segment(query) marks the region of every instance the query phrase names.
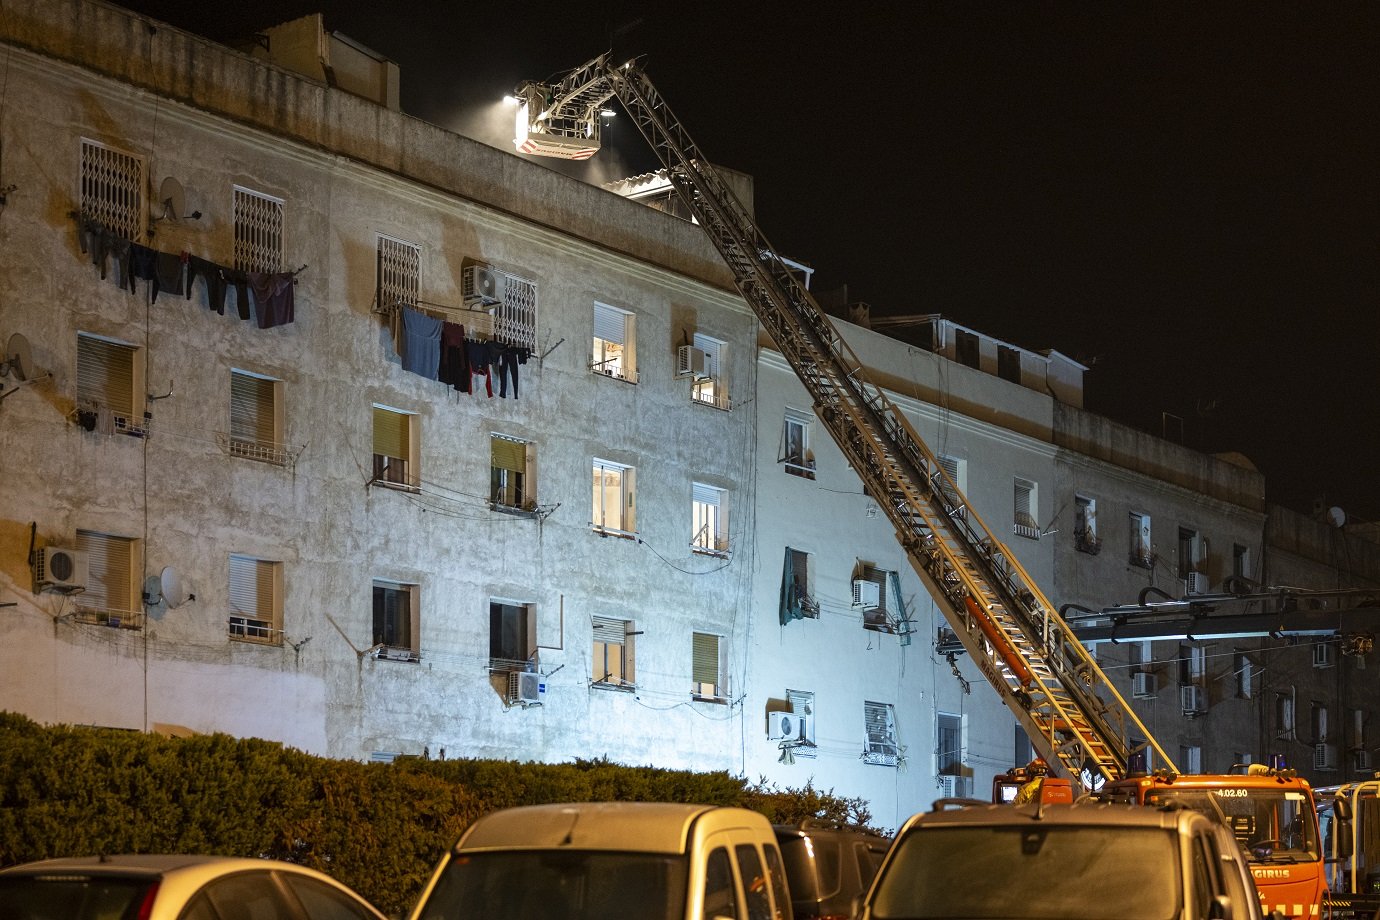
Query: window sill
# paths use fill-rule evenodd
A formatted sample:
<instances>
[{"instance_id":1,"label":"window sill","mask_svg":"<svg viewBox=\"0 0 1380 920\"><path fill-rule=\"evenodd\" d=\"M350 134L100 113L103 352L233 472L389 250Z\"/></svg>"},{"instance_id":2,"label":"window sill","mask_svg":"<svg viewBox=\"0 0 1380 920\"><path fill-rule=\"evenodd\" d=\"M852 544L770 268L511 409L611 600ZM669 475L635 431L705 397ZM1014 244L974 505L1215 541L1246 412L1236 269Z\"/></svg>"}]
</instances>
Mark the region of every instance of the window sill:
<instances>
[{"instance_id":1,"label":"window sill","mask_svg":"<svg viewBox=\"0 0 1380 920\"><path fill-rule=\"evenodd\" d=\"M608 681L593 681L590 685L592 689L626 693L635 693L637 688L635 684L622 682L616 683Z\"/></svg>"},{"instance_id":2,"label":"window sill","mask_svg":"<svg viewBox=\"0 0 1380 920\"><path fill-rule=\"evenodd\" d=\"M226 636L231 642L235 642L261 646L278 647L282 645L281 639L277 639L270 637L258 637L231 633Z\"/></svg>"},{"instance_id":3,"label":"window sill","mask_svg":"<svg viewBox=\"0 0 1380 920\"><path fill-rule=\"evenodd\" d=\"M706 696L692 692L691 697L692 701L696 702L720 705L727 705L729 701L727 697L717 696Z\"/></svg>"},{"instance_id":4,"label":"window sill","mask_svg":"<svg viewBox=\"0 0 1380 920\"><path fill-rule=\"evenodd\" d=\"M288 464L288 452L276 446L241 440L228 440L227 453L231 456L285 468Z\"/></svg>"},{"instance_id":5,"label":"window sill","mask_svg":"<svg viewBox=\"0 0 1380 920\"><path fill-rule=\"evenodd\" d=\"M716 399L703 399L692 395L691 399L692 403L724 412L731 412L731 402L727 399L718 400Z\"/></svg>"},{"instance_id":6,"label":"window sill","mask_svg":"<svg viewBox=\"0 0 1380 920\"><path fill-rule=\"evenodd\" d=\"M523 518L535 518L539 515L534 507L528 508L491 501L490 504L490 510L495 512Z\"/></svg>"},{"instance_id":7,"label":"window sill","mask_svg":"<svg viewBox=\"0 0 1380 920\"><path fill-rule=\"evenodd\" d=\"M787 463L784 468L787 474L800 478L811 480L815 480L816 476L816 472L814 468L795 465Z\"/></svg>"},{"instance_id":8,"label":"window sill","mask_svg":"<svg viewBox=\"0 0 1380 920\"><path fill-rule=\"evenodd\" d=\"M877 623L871 623L865 622L862 627L867 630L888 634L893 634L897 631L889 624Z\"/></svg>"},{"instance_id":9,"label":"window sill","mask_svg":"<svg viewBox=\"0 0 1380 920\"><path fill-rule=\"evenodd\" d=\"M372 479L369 485L390 490L416 494L420 493L420 487L407 483L401 483L378 479Z\"/></svg>"},{"instance_id":10,"label":"window sill","mask_svg":"<svg viewBox=\"0 0 1380 920\"><path fill-rule=\"evenodd\" d=\"M73 617L75 621L83 624L104 626L114 628L137 630L142 629L143 623L143 612L78 606Z\"/></svg>"},{"instance_id":11,"label":"window sill","mask_svg":"<svg viewBox=\"0 0 1380 920\"><path fill-rule=\"evenodd\" d=\"M593 376L619 381L623 383L636 386L639 382L637 373L635 371L629 375L625 375L599 369L591 366L591 372Z\"/></svg>"},{"instance_id":12,"label":"window sill","mask_svg":"<svg viewBox=\"0 0 1380 920\"><path fill-rule=\"evenodd\" d=\"M690 549L693 554L707 556L717 558L730 558L730 552L728 548L712 548L691 544Z\"/></svg>"},{"instance_id":13,"label":"window sill","mask_svg":"<svg viewBox=\"0 0 1380 920\"><path fill-rule=\"evenodd\" d=\"M1013 526L1013 535L1020 536L1028 539L1039 540L1041 536L1041 532L1038 528L1025 525L1017 524Z\"/></svg>"},{"instance_id":14,"label":"window sill","mask_svg":"<svg viewBox=\"0 0 1380 920\"><path fill-rule=\"evenodd\" d=\"M623 539L636 540L640 539L638 532L605 527L598 525L592 525L592 532L601 537L614 537Z\"/></svg>"}]
</instances>

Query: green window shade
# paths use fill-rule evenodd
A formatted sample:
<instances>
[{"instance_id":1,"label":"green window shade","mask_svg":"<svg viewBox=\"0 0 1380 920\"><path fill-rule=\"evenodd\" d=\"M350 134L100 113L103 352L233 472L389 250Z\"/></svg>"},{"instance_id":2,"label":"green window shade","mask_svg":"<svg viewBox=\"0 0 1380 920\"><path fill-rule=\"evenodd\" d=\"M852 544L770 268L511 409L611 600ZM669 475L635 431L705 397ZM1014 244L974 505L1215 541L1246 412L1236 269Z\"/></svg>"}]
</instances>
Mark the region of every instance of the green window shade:
<instances>
[{"instance_id":1,"label":"green window shade","mask_svg":"<svg viewBox=\"0 0 1380 920\"><path fill-rule=\"evenodd\" d=\"M397 412L379 407L373 407L373 453L379 455L406 461L408 459L410 442L410 417L403 413Z\"/></svg>"},{"instance_id":2,"label":"green window shade","mask_svg":"<svg viewBox=\"0 0 1380 920\"><path fill-rule=\"evenodd\" d=\"M274 563L245 556L231 555L229 570L229 599L232 613L264 620L272 620L274 585Z\"/></svg>"},{"instance_id":3,"label":"green window shade","mask_svg":"<svg viewBox=\"0 0 1380 920\"><path fill-rule=\"evenodd\" d=\"M697 684L717 685L719 681L719 636L709 634L693 633L693 681Z\"/></svg>"},{"instance_id":4,"label":"green window shade","mask_svg":"<svg viewBox=\"0 0 1380 920\"><path fill-rule=\"evenodd\" d=\"M526 460L526 443L503 438L494 437L492 441L492 463L493 467L520 473L525 472Z\"/></svg>"},{"instance_id":5,"label":"green window shade","mask_svg":"<svg viewBox=\"0 0 1380 920\"><path fill-rule=\"evenodd\" d=\"M114 414L128 417L133 414L133 348L81 334L78 338L77 378L77 395L79 403L92 403L110 409Z\"/></svg>"}]
</instances>

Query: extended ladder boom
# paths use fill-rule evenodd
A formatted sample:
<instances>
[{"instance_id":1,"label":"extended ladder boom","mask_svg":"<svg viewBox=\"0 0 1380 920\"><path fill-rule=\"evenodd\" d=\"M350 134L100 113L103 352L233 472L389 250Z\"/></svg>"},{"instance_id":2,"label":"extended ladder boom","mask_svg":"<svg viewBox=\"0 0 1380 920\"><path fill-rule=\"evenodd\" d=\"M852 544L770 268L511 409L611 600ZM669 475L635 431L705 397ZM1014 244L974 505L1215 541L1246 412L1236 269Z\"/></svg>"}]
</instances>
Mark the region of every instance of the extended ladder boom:
<instances>
[{"instance_id":1,"label":"extended ladder boom","mask_svg":"<svg viewBox=\"0 0 1380 920\"><path fill-rule=\"evenodd\" d=\"M863 365L801 282L788 269L747 212L680 125L643 70L634 61L614 67L605 55L577 68L557 89L575 89L575 109L611 90L667 169L668 177L728 265L743 296L812 397L816 413L863 482L866 492L886 511L911 562L968 653L1026 730L1035 749L1052 765L1075 780L1096 783L1125 776L1131 753L1128 732L1145 739L1161 765L1173 764L1014 556L984 525L898 407L865 376Z\"/></svg>"}]
</instances>

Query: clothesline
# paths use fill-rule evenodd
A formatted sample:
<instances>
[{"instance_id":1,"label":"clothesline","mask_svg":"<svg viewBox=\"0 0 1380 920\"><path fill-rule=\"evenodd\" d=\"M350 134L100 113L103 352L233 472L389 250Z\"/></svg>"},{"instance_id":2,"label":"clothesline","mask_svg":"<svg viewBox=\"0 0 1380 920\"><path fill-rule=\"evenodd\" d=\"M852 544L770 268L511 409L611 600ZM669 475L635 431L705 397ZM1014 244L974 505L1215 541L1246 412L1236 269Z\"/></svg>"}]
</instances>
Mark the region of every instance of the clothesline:
<instances>
[{"instance_id":1,"label":"clothesline","mask_svg":"<svg viewBox=\"0 0 1380 920\"><path fill-rule=\"evenodd\" d=\"M395 318L402 307L410 308L438 320L457 323L465 327L470 338L490 338L493 333L493 309L476 309L420 300L409 301L400 299L376 308L374 312Z\"/></svg>"}]
</instances>

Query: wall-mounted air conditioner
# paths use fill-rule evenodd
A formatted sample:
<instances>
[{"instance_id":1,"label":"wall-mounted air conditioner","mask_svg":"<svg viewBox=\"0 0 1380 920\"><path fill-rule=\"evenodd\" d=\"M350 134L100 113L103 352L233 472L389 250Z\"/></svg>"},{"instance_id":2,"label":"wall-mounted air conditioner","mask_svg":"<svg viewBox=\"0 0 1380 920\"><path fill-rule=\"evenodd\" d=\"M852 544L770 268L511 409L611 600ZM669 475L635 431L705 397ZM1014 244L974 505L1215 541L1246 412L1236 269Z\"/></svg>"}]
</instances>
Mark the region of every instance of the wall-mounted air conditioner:
<instances>
[{"instance_id":1,"label":"wall-mounted air conditioner","mask_svg":"<svg viewBox=\"0 0 1380 920\"><path fill-rule=\"evenodd\" d=\"M1319 743L1314 745L1314 769L1319 770L1337 770L1337 745L1329 743Z\"/></svg>"},{"instance_id":2,"label":"wall-mounted air conditioner","mask_svg":"<svg viewBox=\"0 0 1380 920\"><path fill-rule=\"evenodd\" d=\"M1195 715L1206 711L1207 707L1206 693L1203 687L1191 684L1181 687L1181 710L1186 715Z\"/></svg>"},{"instance_id":3,"label":"wall-mounted air conditioner","mask_svg":"<svg viewBox=\"0 0 1380 920\"><path fill-rule=\"evenodd\" d=\"M792 742L807 741L809 728L807 715L781 711L768 713L768 739Z\"/></svg>"},{"instance_id":4,"label":"wall-mounted air conditioner","mask_svg":"<svg viewBox=\"0 0 1380 920\"><path fill-rule=\"evenodd\" d=\"M1184 579L1186 595L1200 595L1209 593L1209 578L1207 574L1202 572L1189 572Z\"/></svg>"},{"instance_id":5,"label":"wall-mounted air conditioner","mask_svg":"<svg viewBox=\"0 0 1380 920\"><path fill-rule=\"evenodd\" d=\"M942 798L958 798L971 796L971 777L951 775L939 775L939 780Z\"/></svg>"},{"instance_id":6,"label":"wall-mounted air conditioner","mask_svg":"<svg viewBox=\"0 0 1380 920\"><path fill-rule=\"evenodd\" d=\"M1132 674L1132 697L1138 699L1152 699L1156 697L1158 692L1158 675L1151 672L1142 671Z\"/></svg>"},{"instance_id":7,"label":"wall-mounted air conditioner","mask_svg":"<svg viewBox=\"0 0 1380 920\"><path fill-rule=\"evenodd\" d=\"M1325 669L1333 667L1335 662L1334 655L1334 647L1331 643L1324 641L1313 645L1313 667L1317 669Z\"/></svg>"},{"instance_id":8,"label":"wall-mounted air conditioner","mask_svg":"<svg viewBox=\"0 0 1380 920\"><path fill-rule=\"evenodd\" d=\"M880 606L880 585L876 582L865 579L855 579L852 584L853 606L868 609L875 609Z\"/></svg>"},{"instance_id":9,"label":"wall-mounted air conditioner","mask_svg":"<svg viewBox=\"0 0 1380 920\"><path fill-rule=\"evenodd\" d=\"M462 295L466 306L483 305L488 306L502 303L504 299L506 278L502 273L486 265L469 265L462 272Z\"/></svg>"},{"instance_id":10,"label":"wall-mounted air conditioner","mask_svg":"<svg viewBox=\"0 0 1380 920\"><path fill-rule=\"evenodd\" d=\"M66 593L82 592L87 588L89 571L87 554L83 551L49 546L37 549L34 561L33 574L36 591L51 590Z\"/></svg>"},{"instance_id":11,"label":"wall-mounted air conditioner","mask_svg":"<svg viewBox=\"0 0 1380 920\"><path fill-rule=\"evenodd\" d=\"M689 377L698 380L709 377L707 355L703 350L690 345L682 345L678 347L676 378Z\"/></svg>"},{"instance_id":12,"label":"wall-mounted air conditioner","mask_svg":"<svg viewBox=\"0 0 1380 920\"><path fill-rule=\"evenodd\" d=\"M538 705L542 704L546 690L546 684L541 674L533 671L515 671L508 674L508 700L510 704L519 704L523 706Z\"/></svg>"}]
</instances>

